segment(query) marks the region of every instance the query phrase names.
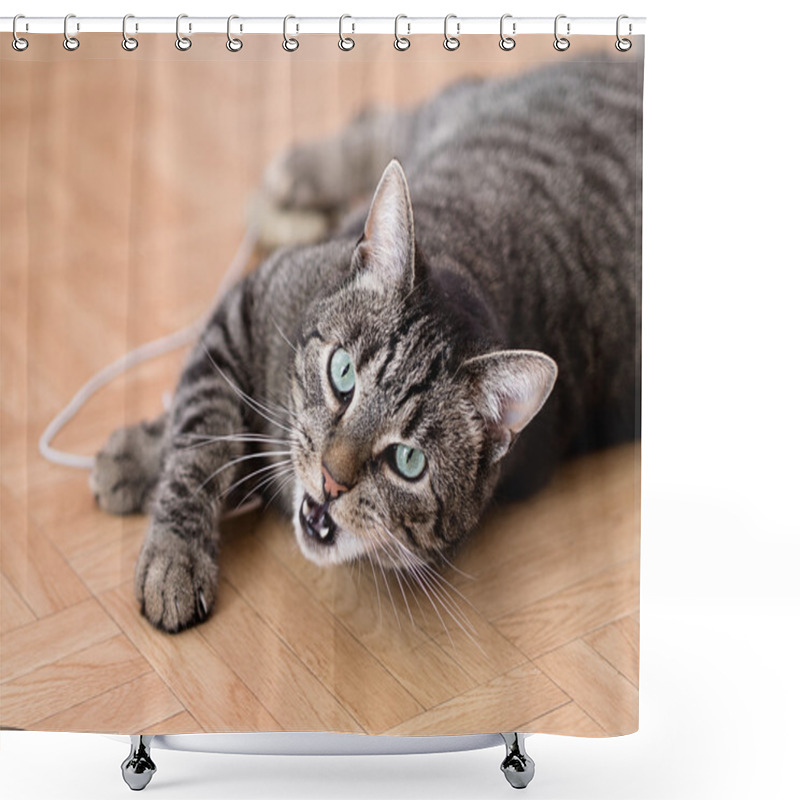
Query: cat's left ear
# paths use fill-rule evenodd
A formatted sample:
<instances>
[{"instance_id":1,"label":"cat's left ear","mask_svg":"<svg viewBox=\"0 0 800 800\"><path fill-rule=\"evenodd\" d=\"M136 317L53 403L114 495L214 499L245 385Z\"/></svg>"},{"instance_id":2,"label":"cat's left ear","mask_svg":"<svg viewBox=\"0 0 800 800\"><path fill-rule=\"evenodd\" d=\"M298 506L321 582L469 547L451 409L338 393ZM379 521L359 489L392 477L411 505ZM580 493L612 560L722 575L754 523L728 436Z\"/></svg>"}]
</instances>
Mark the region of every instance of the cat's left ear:
<instances>
[{"instance_id":1,"label":"cat's left ear","mask_svg":"<svg viewBox=\"0 0 800 800\"><path fill-rule=\"evenodd\" d=\"M408 292L413 287L415 260L414 222L409 189L404 171L399 161L395 159L386 167L375 192L366 222L364 232L356 250L354 261L364 273L376 277L380 286Z\"/></svg>"},{"instance_id":2,"label":"cat's left ear","mask_svg":"<svg viewBox=\"0 0 800 800\"><path fill-rule=\"evenodd\" d=\"M498 460L506 453L515 436L525 428L542 407L553 389L558 372L556 362L548 356L538 351L510 350L486 354L469 359L461 366L472 382L474 403L485 420L494 443L493 460Z\"/></svg>"}]
</instances>

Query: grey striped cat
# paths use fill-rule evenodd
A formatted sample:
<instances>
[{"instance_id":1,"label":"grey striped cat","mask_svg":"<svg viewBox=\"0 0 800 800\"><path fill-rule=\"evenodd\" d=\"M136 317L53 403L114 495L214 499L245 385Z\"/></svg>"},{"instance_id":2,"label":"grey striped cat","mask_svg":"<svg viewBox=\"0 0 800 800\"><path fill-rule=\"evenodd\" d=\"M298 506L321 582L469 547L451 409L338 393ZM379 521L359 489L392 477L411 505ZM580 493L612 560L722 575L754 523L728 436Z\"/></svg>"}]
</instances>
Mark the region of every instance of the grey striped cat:
<instances>
[{"instance_id":1,"label":"grey striped cat","mask_svg":"<svg viewBox=\"0 0 800 800\"><path fill-rule=\"evenodd\" d=\"M640 310L641 64L612 62L570 63L501 81L461 82L416 110L365 113L336 137L290 150L270 166L265 179L259 220L265 240L320 238L276 250L222 299L185 364L171 408L161 419L117 430L98 455L90 483L101 509L121 514L150 510L152 519L136 568L135 587L142 612L153 625L172 633L205 620L213 609L218 579L219 519L226 506L250 495L266 500L275 494L292 519L298 545L306 557L323 566L365 558L416 577L440 564L472 532L493 496L519 497L542 485L563 457L639 436Z\"/></svg>"}]
</instances>

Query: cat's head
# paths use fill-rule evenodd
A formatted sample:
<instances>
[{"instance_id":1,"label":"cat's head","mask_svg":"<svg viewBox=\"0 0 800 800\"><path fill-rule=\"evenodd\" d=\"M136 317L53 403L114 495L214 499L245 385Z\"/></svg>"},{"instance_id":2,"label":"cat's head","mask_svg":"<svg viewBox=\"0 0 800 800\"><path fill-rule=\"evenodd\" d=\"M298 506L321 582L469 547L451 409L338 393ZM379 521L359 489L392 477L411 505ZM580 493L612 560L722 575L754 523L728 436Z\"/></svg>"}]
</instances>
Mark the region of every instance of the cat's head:
<instances>
[{"instance_id":1,"label":"cat's head","mask_svg":"<svg viewBox=\"0 0 800 800\"><path fill-rule=\"evenodd\" d=\"M362 237L354 249L349 275L335 292L310 305L302 323L292 367L291 398L295 433L292 448L295 482L294 527L303 554L320 565L351 561L366 555L386 566L412 568L417 558L429 562L449 551L474 527L496 483L500 463L514 439L540 409L554 386L556 363L543 353L519 350L481 351L480 336L470 338L464 312L449 310L440 284L429 279L425 263L416 246L409 189L401 165L394 160L386 169L376 191Z\"/></svg>"}]
</instances>

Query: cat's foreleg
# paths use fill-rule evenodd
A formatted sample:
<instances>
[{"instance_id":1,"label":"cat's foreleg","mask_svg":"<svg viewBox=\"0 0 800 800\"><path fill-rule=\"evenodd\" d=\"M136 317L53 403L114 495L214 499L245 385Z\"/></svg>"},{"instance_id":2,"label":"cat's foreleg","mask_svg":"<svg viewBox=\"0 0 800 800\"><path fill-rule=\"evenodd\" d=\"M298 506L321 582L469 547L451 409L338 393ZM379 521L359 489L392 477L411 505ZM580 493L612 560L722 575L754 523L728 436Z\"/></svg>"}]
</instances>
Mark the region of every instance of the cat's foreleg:
<instances>
[{"instance_id":1,"label":"cat's foreleg","mask_svg":"<svg viewBox=\"0 0 800 800\"><path fill-rule=\"evenodd\" d=\"M211 613L217 592L219 541L218 523L225 499L236 474L235 461L245 451L240 435L244 424L243 393L250 393L246 377L241 374L242 355L231 351L237 314L235 310L216 314L190 358L179 383L169 420L161 473L151 503L152 520L137 563L134 588L142 612L153 625L169 632L176 632L202 621Z\"/></svg>"}]
</instances>

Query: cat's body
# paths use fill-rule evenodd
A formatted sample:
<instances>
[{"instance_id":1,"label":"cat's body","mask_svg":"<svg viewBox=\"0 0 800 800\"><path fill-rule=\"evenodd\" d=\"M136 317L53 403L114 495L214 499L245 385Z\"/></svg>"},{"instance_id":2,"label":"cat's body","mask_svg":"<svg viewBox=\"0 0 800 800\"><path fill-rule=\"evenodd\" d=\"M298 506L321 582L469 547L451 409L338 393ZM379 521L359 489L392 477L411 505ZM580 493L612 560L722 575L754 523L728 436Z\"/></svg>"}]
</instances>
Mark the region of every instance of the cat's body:
<instances>
[{"instance_id":1,"label":"cat's body","mask_svg":"<svg viewBox=\"0 0 800 800\"><path fill-rule=\"evenodd\" d=\"M313 231L322 211L344 216L349 203L378 186L370 209L356 209L321 243L279 250L230 292L217 309L185 367L167 420L117 431L99 457L91 483L102 507L122 514L149 506L154 519L137 566L137 592L145 615L156 625L172 632L205 619L213 604L217 580L218 520L227 492L254 489L261 478L275 480L255 493L277 493L293 518L299 544L306 555L322 565L365 557L414 572L447 553L471 531L495 491L517 496L537 489L568 454L639 436L641 70L636 64L610 63L572 64L499 83L462 83L414 112L364 115L338 138L294 150L270 169L267 180L268 202L289 212L306 214ZM271 463L276 465L235 487L237 481Z\"/></svg>"}]
</instances>

